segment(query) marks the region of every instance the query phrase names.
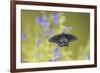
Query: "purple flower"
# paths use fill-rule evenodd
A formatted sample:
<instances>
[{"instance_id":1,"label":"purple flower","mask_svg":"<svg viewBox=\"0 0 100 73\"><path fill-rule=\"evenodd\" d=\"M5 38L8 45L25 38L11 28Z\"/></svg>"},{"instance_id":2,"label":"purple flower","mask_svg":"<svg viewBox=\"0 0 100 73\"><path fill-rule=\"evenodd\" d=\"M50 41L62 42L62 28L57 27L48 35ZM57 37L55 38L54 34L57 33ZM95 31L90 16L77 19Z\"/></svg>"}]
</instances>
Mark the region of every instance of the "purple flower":
<instances>
[{"instance_id":1,"label":"purple flower","mask_svg":"<svg viewBox=\"0 0 100 73\"><path fill-rule=\"evenodd\" d=\"M26 35L25 32L22 32L21 36L22 40L25 40L26 39Z\"/></svg>"},{"instance_id":2,"label":"purple flower","mask_svg":"<svg viewBox=\"0 0 100 73\"><path fill-rule=\"evenodd\" d=\"M54 52L60 52L60 48L55 48Z\"/></svg>"},{"instance_id":3,"label":"purple flower","mask_svg":"<svg viewBox=\"0 0 100 73\"><path fill-rule=\"evenodd\" d=\"M58 24L59 20L59 13L54 13L53 15L53 19L56 24Z\"/></svg>"},{"instance_id":4,"label":"purple flower","mask_svg":"<svg viewBox=\"0 0 100 73\"><path fill-rule=\"evenodd\" d=\"M41 43L41 41L42 40L38 39L36 45L37 49Z\"/></svg>"},{"instance_id":5,"label":"purple flower","mask_svg":"<svg viewBox=\"0 0 100 73\"><path fill-rule=\"evenodd\" d=\"M52 34L54 34L54 30L51 28L50 28L49 32L50 36Z\"/></svg>"},{"instance_id":6,"label":"purple flower","mask_svg":"<svg viewBox=\"0 0 100 73\"><path fill-rule=\"evenodd\" d=\"M43 32L44 37L48 36L47 35L47 33L45 32Z\"/></svg>"},{"instance_id":7,"label":"purple flower","mask_svg":"<svg viewBox=\"0 0 100 73\"><path fill-rule=\"evenodd\" d=\"M53 52L54 57L61 57L62 55L60 51L60 48L55 48L54 53Z\"/></svg>"},{"instance_id":8,"label":"purple flower","mask_svg":"<svg viewBox=\"0 0 100 73\"><path fill-rule=\"evenodd\" d=\"M45 21L45 18L43 16L39 16L37 19L37 22L42 23L46 22Z\"/></svg>"},{"instance_id":9,"label":"purple flower","mask_svg":"<svg viewBox=\"0 0 100 73\"><path fill-rule=\"evenodd\" d=\"M51 62L55 61L59 61L59 60L62 55L60 51L60 48L55 48L54 52L53 53L53 60L52 57L49 61Z\"/></svg>"},{"instance_id":10,"label":"purple flower","mask_svg":"<svg viewBox=\"0 0 100 73\"><path fill-rule=\"evenodd\" d=\"M44 27L49 27L50 25L44 16L41 16L37 17L37 22L39 23Z\"/></svg>"},{"instance_id":11,"label":"purple flower","mask_svg":"<svg viewBox=\"0 0 100 73\"><path fill-rule=\"evenodd\" d=\"M48 34L45 32L43 32L43 35L46 36Z\"/></svg>"},{"instance_id":12,"label":"purple flower","mask_svg":"<svg viewBox=\"0 0 100 73\"><path fill-rule=\"evenodd\" d=\"M42 26L45 27L49 27L50 24L46 21L43 23L42 22Z\"/></svg>"}]
</instances>

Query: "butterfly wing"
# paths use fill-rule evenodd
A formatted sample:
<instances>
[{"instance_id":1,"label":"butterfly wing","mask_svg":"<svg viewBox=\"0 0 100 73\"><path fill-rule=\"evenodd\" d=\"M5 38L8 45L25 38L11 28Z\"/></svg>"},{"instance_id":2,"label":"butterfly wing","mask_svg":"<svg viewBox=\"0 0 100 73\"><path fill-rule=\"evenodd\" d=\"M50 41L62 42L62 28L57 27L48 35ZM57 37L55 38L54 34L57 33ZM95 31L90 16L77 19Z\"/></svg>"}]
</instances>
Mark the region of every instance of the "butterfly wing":
<instances>
[{"instance_id":1,"label":"butterfly wing","mask_svg":"<svg viewBox=\"0 0 100 73\"><path fill-rule=\"evenodd\" d=\"M51 37L49 40L49 42L57 43L60 39L61 38L60 35L58 35Z\"/></svg>"},{"instance_id":2,"label":"butterfly wing","mask_svg":"<svg viewBox=\"0 0 100 73\"><path fill-rule=\"evenodd\" d=\"M65 38L67 38L69 42L71 42L77 40L77 37L73 35L69 34L65 34Z\"/></svg>"}]
</instances>

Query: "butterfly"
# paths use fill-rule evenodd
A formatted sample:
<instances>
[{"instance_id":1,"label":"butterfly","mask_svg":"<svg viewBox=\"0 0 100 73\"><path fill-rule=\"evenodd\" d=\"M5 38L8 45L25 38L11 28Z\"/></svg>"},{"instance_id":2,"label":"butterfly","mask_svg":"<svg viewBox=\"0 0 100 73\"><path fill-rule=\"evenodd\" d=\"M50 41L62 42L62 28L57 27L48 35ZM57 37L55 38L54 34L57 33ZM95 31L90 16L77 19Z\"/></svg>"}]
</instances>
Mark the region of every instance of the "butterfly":
<instances>
[{"instance_id":1,"label":"butterfly","mask_svg":"<svg viewBox=\"0 0 100 73\"><path fill-rule=\"evenodd\" d=\"M56 35L52 37L48 40L49 42L56 43L60 46L63 47L64 46L68 46L69 45L69 41L70 42L77 40L77 37L73 35L64 33L62 33L57 35Z\"/></svg>"}]
</instances>

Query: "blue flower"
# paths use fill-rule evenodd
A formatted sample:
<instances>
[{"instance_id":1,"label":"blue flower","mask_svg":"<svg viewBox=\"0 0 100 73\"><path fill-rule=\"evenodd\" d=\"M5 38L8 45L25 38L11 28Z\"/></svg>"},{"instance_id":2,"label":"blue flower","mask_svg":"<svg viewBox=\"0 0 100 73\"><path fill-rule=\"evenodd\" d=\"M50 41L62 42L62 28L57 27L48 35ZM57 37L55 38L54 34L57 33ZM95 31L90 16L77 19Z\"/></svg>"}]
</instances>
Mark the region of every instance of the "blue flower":
<instances>
[{"instance_id":1,"label":"blue flower","mask_svg":"<svg viewBox=\"0 0 100 73\"><path fill-rule=\"evenodd\" d=\"M22 40L25 40L26 39L26 35L25 32L22 32L21 36Z\"/></svg>"},{"instance_id":2,"label":"blue flower","mask_svg":"<svg viewBox=\"0 0 100 73\"><path fill-rule=\"evenodd\" d=\"M53 19L56 24L59 22L59 13L54 13L53 15Z\"/></svg>"},{"instance_id":3,"label":"blue flower","mask_svg":"<svg viewBox=\"0 0 100 73\"><path fill-rule=\"evenodd\" d=\"M39 23L44 27L49 27L50 25L46 19L47 18L43 16L39 16L38 18L37 16L37 22Z\"/></svg>"}]
</instances>

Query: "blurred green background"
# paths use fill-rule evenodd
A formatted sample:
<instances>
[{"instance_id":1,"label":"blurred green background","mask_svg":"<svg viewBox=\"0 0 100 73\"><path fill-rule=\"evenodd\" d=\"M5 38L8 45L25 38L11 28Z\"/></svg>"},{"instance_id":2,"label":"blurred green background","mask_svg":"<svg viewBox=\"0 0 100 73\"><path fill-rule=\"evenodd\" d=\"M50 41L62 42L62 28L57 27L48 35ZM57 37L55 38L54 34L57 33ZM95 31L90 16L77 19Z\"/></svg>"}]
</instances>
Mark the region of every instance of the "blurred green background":
<instances>
[{"instance_id":1,"label":"blurred green background","mask_svg":"<svg viewBox=\"0 0 100 73\"><path fill-rule=\"evenodd\" d=\"M21 36L22 34L21 39L22 46L21 51L21 62L29 63L32 62L47 62L60 61L64 61L81 60L85 60L89 59L90 40L90 14L88 13L69 12L63 12L45 11L27 10L21 10L21 29L22 27ZM63 31L69 34L75 35L78 39L76 41L70 42L70 45L65 47L61 47L59 46L55 43L48 42L48 39L53 36L62 33L62 31L65 27L68 28Z\"/></svg>"}]
</instances>

